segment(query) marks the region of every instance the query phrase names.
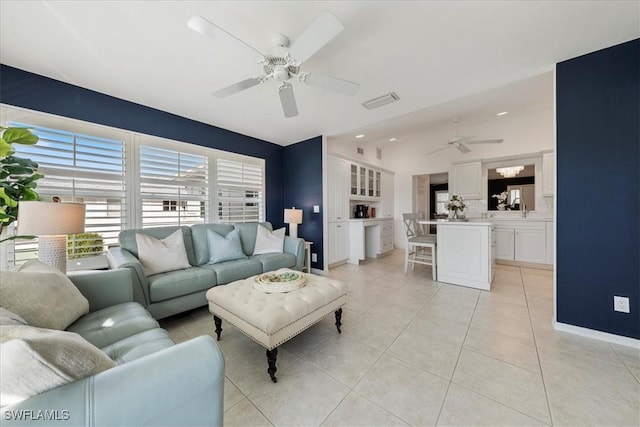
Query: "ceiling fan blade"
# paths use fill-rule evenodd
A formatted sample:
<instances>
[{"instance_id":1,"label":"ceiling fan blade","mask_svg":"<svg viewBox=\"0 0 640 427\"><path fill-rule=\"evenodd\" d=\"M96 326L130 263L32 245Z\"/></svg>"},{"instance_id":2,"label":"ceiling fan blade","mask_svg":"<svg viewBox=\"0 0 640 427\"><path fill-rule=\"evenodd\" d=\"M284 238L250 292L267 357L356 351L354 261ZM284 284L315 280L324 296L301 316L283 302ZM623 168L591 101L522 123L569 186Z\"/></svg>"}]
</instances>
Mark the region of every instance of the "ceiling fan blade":
<instances>
[{"instance_id":1,"label":"ceiling fan blade","mask_svg":"<svg viewBox=\"0 0 640 427\"><path fill-rule=\"evenodd\" d=\"M207 36L215 40L221 40L228 42L234 46L249 52L253 55L257 54L261 57L265 56L264 54L252 46L241 40L225 30L202 17L198 16L193 16L187 23L188 26L195 31Z\"/></svg>"},{"instance_id":2,"label":"ceiling fan blade","mask_svg":"<svg viewBox=\"0 0 640 427\"><path fill-rule=\"evenodd\" d=\"M321 74L311 73L302 73L300 76L300 81L305 84L335 92L341 94L350 96L355 95L359 89L360 84L353 82Z\"/></svg>"},{"instance_id":3,"label":"ceiling fan blade","mask_svg":"<svg viewBox=\"0 0 640 427\"><path fill-rule=\"evenodd\" d=\"M503 139L491 139L489 140L479 140L465 141L465 144L477 144L496 143L502 143L503 141Z\"/></svg>"},{"instance_id":4,"label":"ceiling fan blade","mask_svg":"<svg viewBox=\"0 0 640 427\"><path fill-rule=\"evenodd\" d=\"M342 31L344 27L340 21L331 13L324 11L318 17L297 39L290 48L289 53L290 57L300 62L304 62Z\"/></svg>"},{"instance_id":5,"label":"ceiling fan blade","mask_svg":"<svg viewBox=\"0 0 640 427\"><path fill-rule=\"evenodd\" d=\"M453 145L462 153L465 154L471 151L470 149L463 144L462 143L458 143Z\"/></svg>"},{"instance_id":6,"label":"ceiling fan blade","mask_svg":"<svg viewBox=\"0 0 640 427\"><path fill-rule=\"evenodd\" d=\"M298 112L295 98L292 85L288 83L284 82L278 89L281 102L284 114L288 118L297 116Z\"/></svg>"},{"instance_id":7,"label":"ceiling fan blade","mask_svg":"<svg viewBox=\"0 0 640 427\"><path fill-rule=\"evenodd\" d=\"M213 96L220 98L224 98L246 89L250 88L259 84L263 81L263 77L252 77L236 83L212 93Z\"/></svg>"},{"instance_id":8,"label":"ceiling fan blade","mask_svg":"<svg viewBox=\"0 0 640 427\"><path fill-rule=\"evenodd\" d=\"M429 156L439 152L450 148L452 146L448 145L443 147L442 147L430 152L426 153L425 156Z\"/></svg>"}]
</instances>

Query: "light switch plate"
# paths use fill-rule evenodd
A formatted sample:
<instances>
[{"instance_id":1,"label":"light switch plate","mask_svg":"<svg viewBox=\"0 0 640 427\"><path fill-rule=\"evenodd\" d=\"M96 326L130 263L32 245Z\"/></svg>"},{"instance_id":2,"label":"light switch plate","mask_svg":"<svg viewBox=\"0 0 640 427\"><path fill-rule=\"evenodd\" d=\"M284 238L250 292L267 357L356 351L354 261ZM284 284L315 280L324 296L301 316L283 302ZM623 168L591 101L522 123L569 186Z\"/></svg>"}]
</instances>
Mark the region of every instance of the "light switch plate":
<instances>
[{"instance_id":1,"label":"light switch plate","mask_svg":"<svg viewBox=\"0 0 640 427\"><path fill-rule=\"evenodd\" d=\"M313 208L313 212L315 213L319 213L320 211L320 206L318 205L314 205Z\"/></svg>"}]
</instances>

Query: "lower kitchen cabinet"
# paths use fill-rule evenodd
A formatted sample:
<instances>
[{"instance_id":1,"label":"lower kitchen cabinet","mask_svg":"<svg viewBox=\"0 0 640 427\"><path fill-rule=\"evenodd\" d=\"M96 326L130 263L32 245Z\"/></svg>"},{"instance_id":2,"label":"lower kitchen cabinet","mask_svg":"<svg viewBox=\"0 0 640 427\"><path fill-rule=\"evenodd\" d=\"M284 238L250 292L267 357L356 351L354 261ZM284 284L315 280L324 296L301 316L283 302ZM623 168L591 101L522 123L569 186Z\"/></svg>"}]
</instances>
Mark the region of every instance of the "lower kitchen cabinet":
<instances>
[{"instance_id":1,"label":"lower kitchen cabinet","mask_svg":"<svg viewBox=\"0 0 640 427\"><path fill-rule=\"evenodd\" d=\"M547 226L545 221L528 221L524 220L520 221L514 220L506 221L495 220L495 225L496 259L500 260L525 262L543 264L548 264L547 250Z\"/></svg>"},{"instance_id":2,"label":"lower kitchen cabinet","mask_svg":"<svg viewBox=\"0 0 640 427\"><path fill-rule=\"evenodd\" d=\"M329 242L328 249L328 263L329 265L345 261L349 258L349 223L345 221L346 222L333 222L328 224L328 238Z\"/></svg>"}]
</instances>

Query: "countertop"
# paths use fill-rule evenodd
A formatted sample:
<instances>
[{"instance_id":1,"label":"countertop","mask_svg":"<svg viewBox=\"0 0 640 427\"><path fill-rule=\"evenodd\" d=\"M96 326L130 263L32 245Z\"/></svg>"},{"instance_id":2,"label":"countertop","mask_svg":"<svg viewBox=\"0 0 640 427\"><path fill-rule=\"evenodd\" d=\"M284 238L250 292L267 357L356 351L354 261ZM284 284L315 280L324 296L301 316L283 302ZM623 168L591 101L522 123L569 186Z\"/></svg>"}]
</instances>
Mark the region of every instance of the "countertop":
<instances>
[{"instance_id":1,"label":"countertop","mask_svg":"<svg viewBox=\"0 0 640 427\"><path fill-rule=\"evenodd\" d=\"M426 225L465 225L470 226L468 225L475 226L491 226L494 224L490 220L484 219L471 219L464 221L454 221L446 219L441 219L437 220L419 220L418 223Z\"/></svg>"},{"instance_id":2,"label":"countertop","mask_svg":"<svg viewBox=\"0 0 640 427\"><path fill-rule=\"evenodd\" d=\"M393 218L389 217L375 217L373 218L352 218L348 220L351 222L367 222L376 221L393 220Z\"/></svg>"}]
</instances>

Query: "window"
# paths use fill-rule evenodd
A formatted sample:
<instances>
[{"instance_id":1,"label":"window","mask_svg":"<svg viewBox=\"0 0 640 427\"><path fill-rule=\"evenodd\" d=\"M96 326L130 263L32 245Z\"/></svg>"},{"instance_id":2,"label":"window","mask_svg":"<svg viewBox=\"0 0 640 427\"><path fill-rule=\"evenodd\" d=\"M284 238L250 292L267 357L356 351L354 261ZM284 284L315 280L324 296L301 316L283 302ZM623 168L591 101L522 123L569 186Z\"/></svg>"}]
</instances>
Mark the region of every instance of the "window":
<instances>
[{"instance_id":1,"label":"window","mask_svg":"<svg viewBox=\"0 0 640 427\"><path fill-rule=\"evenodd\" d=\"M118 233L124 229L173 225L189 225L207 222L237 222L264 221L264 159L257 158L99 125L23 109L0 105L0 115L3 126L28 127L39 137L38 143L31 146L16 144L16 155L38 161L43 178L39 180L37 190L45 201L57 196L64 202L77 202L86 204L86 222L85 233L68 237L69 259L101 254L109 246L118 244ZM37 257L37 240L14 240L0 246L0 268L6 268Z\"/></svg>"},{"instance_id":2,"label":"window","mask_svg":"<svg viewBox=\"0 0 640 427\"><path fill-rule=\"evenodd\" d=\"M228 223L264 221L263 212L263 165L219 157L216 162L217 207L217 222Z\"/></svg>"},{"instance_id":3,"label":"window","mask_svg":"<svg viewBox=\"0 0 640 427\"><path fill-rule=\"evenodd\" d=\"M205 156L146 145L140 145L140 188L142 219L142 227L176 225L190 225L205 222L209 195L208 180L208 158Z\"/></svg>"},{"instance_id":4,"label":"window","mask_svg":"<svg viewBox=\"0 0 640 427\"><path fill-rule=\"evenodd\" d=\"M38 183L37 190L43 200L49 200L53 197L59 197L62 202L77 202L86 204L86 216L85 233L69 238L68 255L72 258L102 254L106 245L117 243L117 235L123 228L126 214L125 193L125 154L123 141L46 128L23 123L9 122L10 127L28 127L40 138L36 145L14 145L17 156L30 158L39 164L39 170L44 176ZM17 240L15 244L14 261L18 263L36 257L37 247L33 241Z\"/></svg>"},{"instance_id":5,"label":"window","mask_svg":"<svg viewBox=\"0 0 640 427\"><path fill-rule=\"evenodd\" d=\"M435 192L436 202L436 209L435 213L439 215L446 214L448 213L447 205L449 201L449 195L448 191L437 191Z\"/></svg>"}]
</instances>

